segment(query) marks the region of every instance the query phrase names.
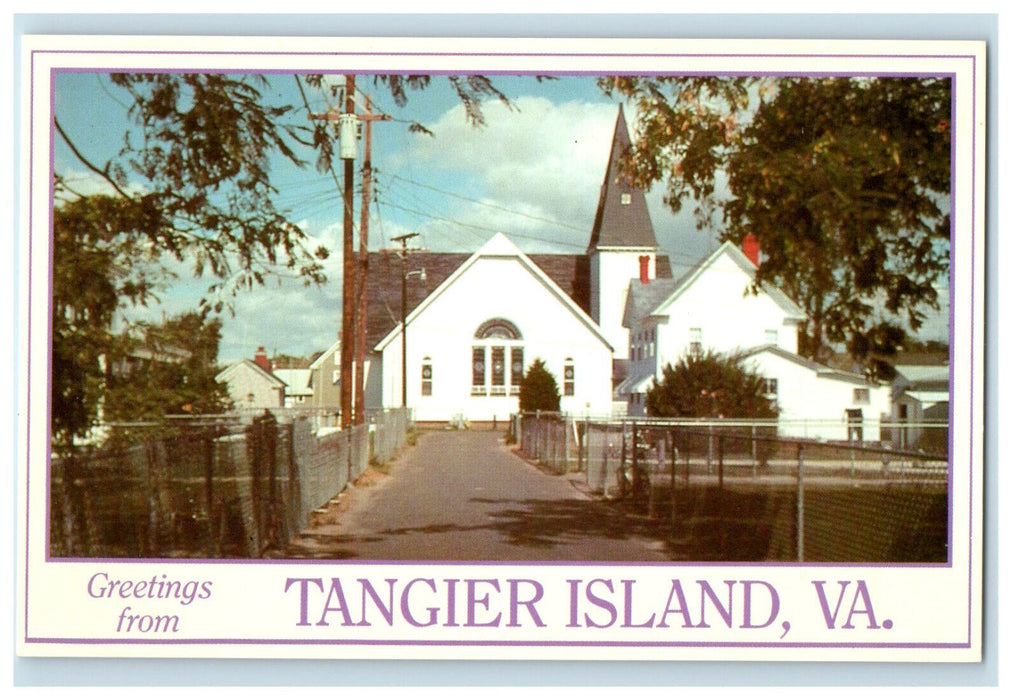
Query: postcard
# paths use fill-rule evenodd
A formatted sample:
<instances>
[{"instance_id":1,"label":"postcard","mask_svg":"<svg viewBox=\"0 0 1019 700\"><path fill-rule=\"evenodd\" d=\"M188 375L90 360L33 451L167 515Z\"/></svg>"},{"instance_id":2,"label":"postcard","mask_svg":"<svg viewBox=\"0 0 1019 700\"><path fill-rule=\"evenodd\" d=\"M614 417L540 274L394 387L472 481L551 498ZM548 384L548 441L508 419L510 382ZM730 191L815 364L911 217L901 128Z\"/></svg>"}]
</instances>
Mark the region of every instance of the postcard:
<instances>
[{"instance_id":1,"label":"postcard","mask_svg":"<svg viewBox=\"0 0 1019 700\"><path fill-rule=\"evenodd\" d=\"M982 659L985 45L974 42L25 36L21 95L17 651L23 656L272 658L741 660L978 662Z\"/></svg>"}]
</instances>

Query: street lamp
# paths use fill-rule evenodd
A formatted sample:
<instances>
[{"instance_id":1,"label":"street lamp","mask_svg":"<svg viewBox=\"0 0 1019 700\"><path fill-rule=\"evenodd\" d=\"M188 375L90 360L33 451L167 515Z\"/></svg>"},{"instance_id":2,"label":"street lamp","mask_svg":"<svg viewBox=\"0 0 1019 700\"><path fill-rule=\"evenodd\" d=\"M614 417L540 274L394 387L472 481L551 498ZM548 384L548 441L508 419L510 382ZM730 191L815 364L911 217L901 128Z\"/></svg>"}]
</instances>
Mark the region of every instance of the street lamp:
<instances>
[{"instance_id":1,"label":"street lamp","mask_svg":"<svg viewBox=\"0 0 1019 700\"><path fill-rule=\"evenodd\" d=\"M417 276L423 281L427 280L426 270L423 268L420 269L403 272L402 288L401 309L402 363L402 407L407 408L407 333L406 329L407 311L407 301L406 282L410 277Z\"/></svg>"}]
</instances>

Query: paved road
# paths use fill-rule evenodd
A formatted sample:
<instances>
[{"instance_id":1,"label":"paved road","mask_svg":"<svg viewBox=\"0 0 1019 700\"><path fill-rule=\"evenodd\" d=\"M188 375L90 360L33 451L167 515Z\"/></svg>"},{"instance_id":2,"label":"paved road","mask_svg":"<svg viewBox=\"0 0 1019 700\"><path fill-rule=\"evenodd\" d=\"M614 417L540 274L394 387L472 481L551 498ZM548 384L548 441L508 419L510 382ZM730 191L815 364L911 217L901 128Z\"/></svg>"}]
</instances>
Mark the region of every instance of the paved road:
<instances>
[{"instance_id":1,"label":"paved road","mask_svg":"<svg viewBox=\"0 0 1019 700\"><path fill-rule=\"evenodd\" d=\"M495 431L431 431L420 433L417 445L406 450L391 468L391 477L373 485L355 488L342 499L347 502L332 522L318 525L297 540L286 556L337 559L445 561L665 561L664 548L649 533L644 519L625 515L609 505L592 498L568 477L549 475L521 459L501 443L502 433Z\"/></svg>"}]
</instances>

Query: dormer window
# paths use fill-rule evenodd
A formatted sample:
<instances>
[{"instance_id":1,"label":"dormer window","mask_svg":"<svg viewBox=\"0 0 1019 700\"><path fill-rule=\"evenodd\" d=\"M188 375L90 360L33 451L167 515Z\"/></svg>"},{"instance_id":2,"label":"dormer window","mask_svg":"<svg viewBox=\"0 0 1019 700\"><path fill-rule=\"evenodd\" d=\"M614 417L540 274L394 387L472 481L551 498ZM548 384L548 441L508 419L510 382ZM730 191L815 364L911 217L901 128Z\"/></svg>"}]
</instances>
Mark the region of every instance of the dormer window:
<instances>
[{"instance_id":1,"label":"dormer window","mask_svg":"<svg viewBox=\"0 0 1019 700\"><path fill-rule=\"evenodd\" d=\"M630 193L621 193L621 205L629 205L632 201L632 197Z\"/></svg>"}]
</instances>

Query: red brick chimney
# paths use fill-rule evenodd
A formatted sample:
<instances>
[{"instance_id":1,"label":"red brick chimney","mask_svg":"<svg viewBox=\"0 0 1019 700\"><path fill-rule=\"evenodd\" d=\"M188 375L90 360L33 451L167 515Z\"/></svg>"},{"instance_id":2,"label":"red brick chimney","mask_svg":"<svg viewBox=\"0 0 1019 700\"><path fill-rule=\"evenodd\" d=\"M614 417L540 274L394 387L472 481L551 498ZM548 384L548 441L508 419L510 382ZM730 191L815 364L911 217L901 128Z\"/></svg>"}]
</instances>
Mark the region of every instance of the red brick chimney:
<instances>
[{"instance_id":1,"label":"red brick chimney","mask_svg":"<svg viewBox=\"0 0 1019 700\"><path fill-rule=\"evenodd\" d=\"M272 366L268 359L265 347L259 346L254 355L254 363L267 372L272 373Z\"/></svg>"},{"instance_id":2,"label":"red brick chimney","mask_svg":"<svg viewBox=\"0 0 1019 700\"><path fill-rule=\"evenodd\" d=\"M742 241L742 250L746 257L752 262L755 267L759 267L759 261L760 245L757 237L753 234L747 234Z\"/></svg>"},{"instance_id":3,"label":"red brick chimney","mask_svg":"<svg viewBox=\"0 0 1019 700\"><path fill-rule=\"evenodd\" d=\"M643 284L648 284L650 280L649 273L649 266L650 256L644 255L639 256L640 275L640 282Z\"/></svg>"}]
</instances>

